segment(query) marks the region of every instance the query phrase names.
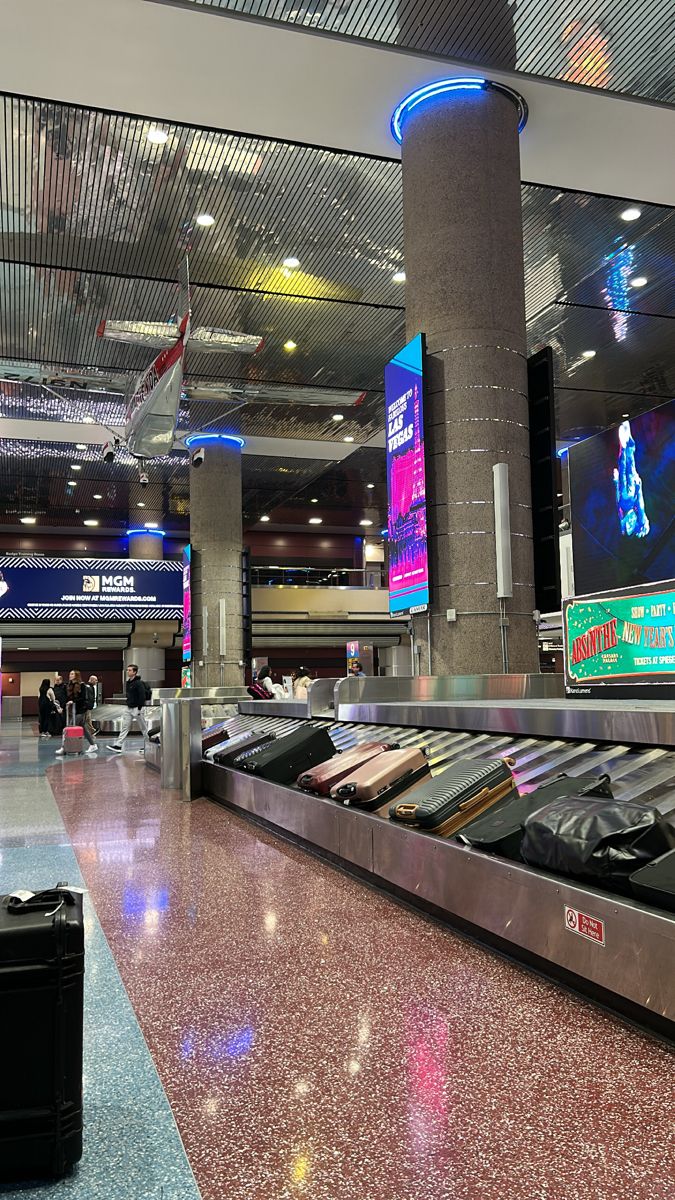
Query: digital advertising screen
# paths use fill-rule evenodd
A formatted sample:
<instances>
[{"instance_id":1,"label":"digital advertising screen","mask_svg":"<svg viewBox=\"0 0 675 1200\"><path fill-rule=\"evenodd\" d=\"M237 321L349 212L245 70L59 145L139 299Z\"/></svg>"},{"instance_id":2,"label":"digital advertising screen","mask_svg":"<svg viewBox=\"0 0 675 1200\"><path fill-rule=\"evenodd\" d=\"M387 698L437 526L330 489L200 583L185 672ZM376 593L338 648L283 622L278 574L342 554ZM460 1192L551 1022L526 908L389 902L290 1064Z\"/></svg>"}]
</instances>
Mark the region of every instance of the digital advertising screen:
<instances>
[{"instance_id":1,"label":"digital advertising screen","mask_svg":"<svg viewBox=\"0 0 675 1200\"><path fill-rule=\"evenodd\" d=\"M569 455L572 536L575 588L576 595L663 581L675 577L675 401L671 401L632 420L624 419L620 424L570 448Z\"/></svg>"},{"instance_id":2,"label":"digital advertising screen","mask_svg":"<svg viewBox=\"0 0 675 1200\"><path fill-rule=\"evenodd\" d=\"M192 656L191 643L191 547L189 543L183 550L182 574L183 600L182 618L183 624L183 642L182 657L184 662L189 662Z\"/></svg>"},{"instance_id":3,"label":"digital advertising screen","mask_svg":"<svg viewBox=\"0 0 675 1200\"><path fill-rule=\"evenodd\" d=\"M619 687L623 696L643 696L651 686L663 696L664 685L675 689L675 580L645 588L620 590L566 600L563 606L563 629L566 690L571 694L596 696L609 688L614 695Z\"/></svg>"},{"instance_id":4,"label":"digital advertising screen","mask_svg":"<svg viewBox=\"0 0 675 1200\"><path fill-rule=\"evenodd\" d=\"M183 607L181 563L169 560L60 558L14 555L0 556L0 621L20 618L74 620L181 619Z\"/></svg>"},{"instance_id":5,"label":"digital advertising screen","mask_svg":"<svg viewBox=\"0 0 675 1200\"><path fill-rule=\"evenodd\" d=\"M423 405L423 376L424 342L420 333L387 364L384 372L385 396L386 459L388 494L389 591L389 614L425 609L429 602L429 591Z\"/></svg>"}]
</instances>

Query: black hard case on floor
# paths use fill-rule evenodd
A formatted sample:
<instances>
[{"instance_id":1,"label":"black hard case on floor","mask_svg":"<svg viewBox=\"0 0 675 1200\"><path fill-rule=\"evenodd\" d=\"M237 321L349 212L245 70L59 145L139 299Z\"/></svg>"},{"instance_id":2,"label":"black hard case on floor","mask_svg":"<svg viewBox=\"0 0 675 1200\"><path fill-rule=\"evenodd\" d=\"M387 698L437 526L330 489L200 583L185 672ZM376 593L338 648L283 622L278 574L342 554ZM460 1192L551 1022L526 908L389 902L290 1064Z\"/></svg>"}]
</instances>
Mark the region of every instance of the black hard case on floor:
<instances>
[{"instance_id":1,"label":"black hard case on floor","mask_svg":"<svg viewBox=\"0 0 675 1200\"><path fill-rule=\"evenodd\" d=\"M0 1028L3 1032L0 1065L0 1180L62 1176L82 1155L82 1080L84 931L81 894L70 892L64 884L41 894L17 908L9 896L0 898Z\"/></svg>"},{"instance_id":2,"label":"black hard case on floor","mask_svg":"<svg viewBox=\"0 0 675 1200\"><path fill-rule=\"evenodd\" d=\"M467 759L458 761L439 775L417 789L405 800L392 805L389 810L389 819L447 837L452 835L469 822L473 816L483 812L515 789L511 768L514 760L506 759L479 760Z\"/></svg>"},{"instance_id":3,"label":"black hard case on floor","mask_svg":"<svg viewBox=\"0 0 675 1200\"><path fill-rule=\"evenodd\" d=\"M276 740L273 745L267 746L252 754L241 762L237 761L235 765L242 770L270 781L285 784L295 781L300 774L334 756L335 746L326 728L322 726L304 726Z\"/></svg>"},{"instance_id":4,"label":"black hard case on floor","mask_svg":"<svg viewBox=\"0 0 675 1200\"><path fill-rule=\"evenodd\" d=\"M213 754L213 761L219 765L229 767L237 765L237 759L244 754L270 744L275 740L275 734L271 732L254 731L247 734L238 736L227 741L223 750L217 751Z\"/></svg>"},{"instance_id":5,"label":"black hard case on floor","mask_svg":"<svg viewBox=\"0 0 675 1200\"><path fill-rule=\"evenodd\" d=\"M675 848L633 873L630 877L630 886L633 894L638 898L653 906L675 912Z\"/></svg>"},{"instance_id":6,"label":"black hard case on floor","mask_svg":"<svg viewBox=\"0 0 675 1200\"><path fill-rule=\"evenodd\" d=\"M573 777L563 774L527 795L513 794L495 804L489 811L473 820L458 835L458 841L480 850L520 862L520 852L526 818L539 808L562 796L585 795L613 798L608 775L584 775Z\"/></svg>"}]
</instances>

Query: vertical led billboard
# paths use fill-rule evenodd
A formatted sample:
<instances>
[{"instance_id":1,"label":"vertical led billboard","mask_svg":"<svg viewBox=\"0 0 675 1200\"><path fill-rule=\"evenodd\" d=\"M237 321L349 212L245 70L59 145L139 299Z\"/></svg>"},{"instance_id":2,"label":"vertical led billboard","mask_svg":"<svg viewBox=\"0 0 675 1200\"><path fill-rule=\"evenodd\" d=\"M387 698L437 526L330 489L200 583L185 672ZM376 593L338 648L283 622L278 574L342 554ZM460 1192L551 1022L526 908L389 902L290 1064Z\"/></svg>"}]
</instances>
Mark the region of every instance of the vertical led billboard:
<instances>
[{"instance_id":1,"label":"vertical led billboard","mask_svg":"<svg viewBox=\"0 0 675 1200\"><path fill-rule=\"evenodd\" d=\"M423 338L420 333L385 366L385 415L388 498L389 578L389 614L424 609L429 603L429 594L423 416Z\"/></svg>"},{"instance_id":2,"label":"vertical led billboard","mask_svg":"<svg viewBox=\"0 0 675 1200\"><path fill-rule=\"evenodd\" d=\"M191 547L188 543L183 552L183 662L189 662L191 658Z\"/></svg>"}]
</instances>

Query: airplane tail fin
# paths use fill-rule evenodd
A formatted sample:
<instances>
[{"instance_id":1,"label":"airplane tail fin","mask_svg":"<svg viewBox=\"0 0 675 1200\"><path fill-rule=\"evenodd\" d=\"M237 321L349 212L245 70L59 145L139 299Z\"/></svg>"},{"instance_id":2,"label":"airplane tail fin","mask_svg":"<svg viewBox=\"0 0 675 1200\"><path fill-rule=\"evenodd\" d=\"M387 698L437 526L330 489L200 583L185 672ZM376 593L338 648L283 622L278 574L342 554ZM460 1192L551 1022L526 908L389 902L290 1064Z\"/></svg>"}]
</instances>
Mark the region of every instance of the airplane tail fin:
<instances>
[{"instance_id":1,"label":"airplane tail fin","mask_svg":"<svg viewBox=\"0 0 675 1200\"><path fill-rule=\"evenodd\" d=\"M179 290L177 316L177 320L180 328L183 332L191 311L191 298L189 272L189 262L187 254L181 264L179 271Z\"/></svg>"}]
</instances>

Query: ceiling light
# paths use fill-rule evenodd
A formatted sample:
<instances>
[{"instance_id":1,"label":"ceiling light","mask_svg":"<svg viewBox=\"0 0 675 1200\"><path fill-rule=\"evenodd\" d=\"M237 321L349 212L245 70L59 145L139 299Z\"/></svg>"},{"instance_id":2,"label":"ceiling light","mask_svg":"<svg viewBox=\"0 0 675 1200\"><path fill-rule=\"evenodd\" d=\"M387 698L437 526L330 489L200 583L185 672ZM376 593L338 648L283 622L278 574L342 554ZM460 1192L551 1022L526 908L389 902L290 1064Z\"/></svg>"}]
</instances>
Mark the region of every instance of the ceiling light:
<instances>
[{"instance_id":1,"label":"ceiling light","mask_svg":"<svg viewBox=\"0 0 675 1200\"><path fill-rule=\"evenodd\" d=\"M98 493L94 493L93 498L97 500L101 500L103 498L102 494Z\"/></svg>"},{"instance_id":2,"label":"ceiling light","mask_svg":"<svg viewBox=\"0 0 675 1200\"><path fill-rule=\"evenodd\" d=\"M71 470L78 471L82 469L81 465L79 464L71 464Z\"/></svg>"},{"instance_id":3,"label":"ceiling light","mask_svg":"<svg viewBox=\"0 0 675 1200\"><path fill-rule=\"evenodd\" d=\"M375 488L375 484L373 483L369 483L365 486L367 486L367 489L371 490Z\"/></svg>"},{"instance_id":4,"label":"ceiling light","mask_svg":"<svg viewBox=\"0 0 675 1200\"><path fill-rule=\"evenodd\" d=\"M313 517L309 519L309 524L317 525L322 524L322 518L317 517Z\"/></svg>"},{"instance_id":5,"label":"ceiling light","mask_svg":"<svg viewBox=\"0 0 675 1200\"><path fill-rule=\"evenodd\" d=\"M82 419L83 423L96 423L95 418L94 418L90 415L85 415Z\"/></svg>"},{"instance_id":6,"label":"ceiling light","mask_svg":"<svg viewBox=\"0 0 675 1200\"><path fill-rule=\"evenodd\" d=\"M204 214L199 214L196 218L196 224L202 227L212 227L215 223L215 218L211 215L207 213L202 213Z\"/></svg>"},{"instance_id":7,"label":"ceiling light","mask_svg":"<svg viewBox=\"0 0 675 1200\"><path fill-rule=\"evenodd\" d=\"M260 517L260 521L266 523L270 521L270 519L269 515L264 515Z\"/></svg>"},{"instance_id":8,"label":"ceiling light","mask_svg":"<svg viewBox=\"0 0 675 1200\"><path fill-rule=\"evenodd\" d=\"M393 274L392 279L393 282L398 284L406 282L406 274L404 270L399 270Z\"/></svg>"},{"instance_id":9,"label":"ceiling light","mask_svg":"<svg viewBox=\"0 0 675 1200\"><path fill-rule=\"evenodd\" d=\"M148 141L154 145L162 145L167 143L169 135L165 131L156 127L152 126L148 131L146 135Z\"/></svg>"},{"instance_id":10,"label":"ceiling light","mask_svg":"<svg viewBox=\"0 0 675 1200\"><path fill-rule=\"evenodd\" d=\"M366 519L362 519L359 524L364 527L369 527L373 525L373 521Z\"/></svg>"},{"instance_id":11,"label":"ceiling light","mask_svg":"<svg viewBox=\"0 0 675 1200\"><path fill-rule=\"evenodd\" d=\"M596 350L586 350L582 352L582 357L588 360L594 358L596 355Z\"/></svg>"},{"instance_id":12,"label":"ceiling light","mask_svg":"<svg viewBox=\"0 0 675 1200\"><path fill-rule=\"evenodd\" d=\"M30 647L28 646L17 646L16 649L20 651L26 651L30 649Z\"/></svg>"},{"instance_id":13,"label":"ceiling light","mask_svg":"<svg viewBox=\"0 0 675 1200\"><path fill-rule=\"evenodd\" d=\"M333 421L340 422L344 420L344 415L340 413L335 413L332 417Z\"/></svg>"},{"instance_id":14,"label":"ceiling light","mask_svg":"<svg viewBox=\"0 0 675 1200\"><path fill-rule=\"evenodd\" d=\"M318 502L318 498L311 498L310 502L313 504L319 503Z\"/></svg>"},{"instance_id":15,"label":"ceiling light","mask_svg":"<svg viewBox=\"0 0 675 1200\"><path fill-rule=\"evenodd\" d=\"M629 222L638 219L641 215L641 209L635 206L628 206L620 215L622 220Z\"/></svg>"},{"instance_id":16,"label":"ceiling light","mask_svg":"<svg viewBox=\"0 0 675 1200\"><path fill-rule=\"evenodd\" d=\"M288 339L284 344L284 350L288 352L293 352L297 348L297 344L292 340Z\"/></svg>"},{"instance_id":17,"label":"ceiling light","mask_svg":"<svg viewBox=\"0 0 675 1200\"><path fill-rule=\"evenodd\" d=\"M141 507L142 508L146 507L146 506L145 502L140 501L138 502L137 503L137 507Z\"/></svg>"},{"instance_id":18,"label":"ceiling light","mask_svg":"<svg viewBox=\"0 0 675 1200\"><path fill-rule=\"evenodd\" d=\"M90 650L95 651L99 649L99 647L97 646L88 646L87 645L86 650Z\"/></svg>"},{"instance_id":19,"label":"ceiling light","mask_svg":"<svg viewBox=\"0 0 675 1200\"><path fill-rule=\"evenodd\" d=\"M37 518L28 516L29 517L24 517L20 518L20 522L26 525L33 525L37 523Z\"/></svg>"},{"instance_id":20,"label":"ceiling light","mask_svg":"<svg viewBox=\"0 0 675 1200\"><path fill-rule=\"evenodd\" d=\"M292 269L297 269L300 265L300 261L296 256L291 256L284 259L282 264L285 268Z\"/></svg>"},{"instance_id":21,"label":"ceiling light","mask_svg":"<svg viewBox=\"0 0 675 1200\"><path fill-rule=\"evenodd\" d=\"M85 519L83 522L84 525L90 527L95 527L99 525L99 521L96 519Z\"/></svg>"},{"instance_id":22,"label":"ceiling light","mask_svg":"<svg viewBox=\"0 0 675 1200\"><path fill-rule=\"evenodd\" d=\"M67 480L67 486L72 487L78 486L77 485L77 481L73 480L69 480L68 482Z\"/></svg>"},{"instance_id":23,"label":"ceiling light","mask_svg":"<svg viewBox=\"0 0 675 1200\"><path fill-rule=\"evenodd\" d=\"M643 276L637 276L629 281L631 287L636 288L640 288L645 286L648 282L647 277Z\"/></svg>"},{"instance_id":24,"label":"ceiling light","mask_svg":"<svg viewBox=\"0 0 675 1200\"><path fill-rule=\"evenodd\" d=\"M148 529L158 529L159 527L157 522L146 522L145 524L145 528Z\"/></svg>"},{"instance_id":25,"label":"ceiling light","mask_svg":"<svg viewBox=\"0 0 675 1200\"><path fill-rule=\"evenodd\" d=\"M82 443L78 443L75 448L79 450L85 450L87 449L87 445Z\"/></svg>"},{"instance_id":26,"label":"ceiling light","mask_svg":"<svg viewBox=\"0 0 675 1200\"><path fill-rule=\"evenodd\" d=\"M353 443L355 439L354 438L353 436L347 436L342 440L346 443Z\"/></svg>"}]
</instances>

